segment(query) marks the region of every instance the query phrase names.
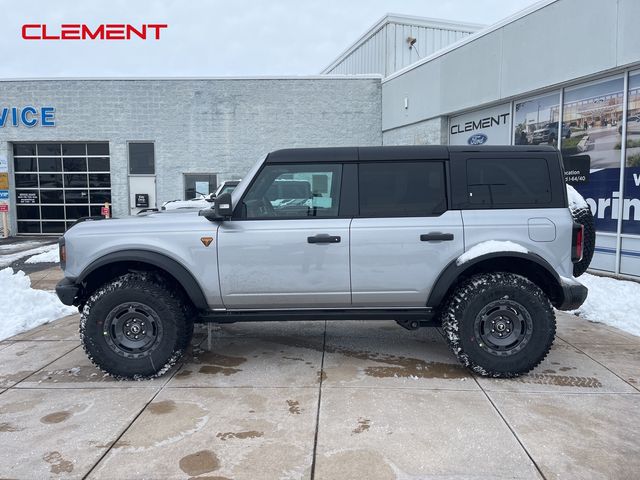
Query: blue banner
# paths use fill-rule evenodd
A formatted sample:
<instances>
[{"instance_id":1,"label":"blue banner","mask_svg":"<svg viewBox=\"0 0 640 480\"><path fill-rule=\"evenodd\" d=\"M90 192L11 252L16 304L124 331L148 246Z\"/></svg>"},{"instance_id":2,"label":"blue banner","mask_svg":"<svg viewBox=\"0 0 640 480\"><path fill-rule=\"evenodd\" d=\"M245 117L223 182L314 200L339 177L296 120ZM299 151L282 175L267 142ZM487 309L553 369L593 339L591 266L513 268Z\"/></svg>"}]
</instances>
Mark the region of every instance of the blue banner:
<instances>
[{"instance_id":1,"label":"blue banner","mask_svg":"<svg viewBox=\"0 0 640 480\"><path fill-rule=\"evenodd\" d=\"M622 200L623 212L622 232L630 234L640 234L640 167L625 168L624 197L621 201L619 189L620 175L620 168L608 168L600 170L592 170L588 183L574 185L577 191L587 200L594 215L597 231L616 233L620 203Z\"/></svg>"}]
</instances>

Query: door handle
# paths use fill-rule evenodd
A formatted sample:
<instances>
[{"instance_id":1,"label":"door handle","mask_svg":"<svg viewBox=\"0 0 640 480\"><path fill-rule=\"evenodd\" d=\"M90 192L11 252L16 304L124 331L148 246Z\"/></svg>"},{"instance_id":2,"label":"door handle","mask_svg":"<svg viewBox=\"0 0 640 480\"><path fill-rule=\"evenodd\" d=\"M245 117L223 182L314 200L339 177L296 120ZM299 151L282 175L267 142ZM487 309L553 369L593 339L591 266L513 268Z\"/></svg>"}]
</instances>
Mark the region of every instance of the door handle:
<instances>
[{"instance_id":1,"label":"door handle","mask_svg":"<svg viewBox=\"0 0 640 480\"><path fill-rule=\"evenodd\" d=\"M341 242L341 236L333 236L326 234L317 234L319 235L311 236L307 237L307 242L311 244L320 243L337 243Z\"/></svg>"},{"instance_id":2,"label":"door handle","mask_svg":"<svg viewBox=\"0 0 640 480\"><path fill-rule=\"evenodd\" d=\"M428 233L420 235L420 241L451 241L454 239L454 235L451 233L433 232Z\"/></svg>"}]
</instances>

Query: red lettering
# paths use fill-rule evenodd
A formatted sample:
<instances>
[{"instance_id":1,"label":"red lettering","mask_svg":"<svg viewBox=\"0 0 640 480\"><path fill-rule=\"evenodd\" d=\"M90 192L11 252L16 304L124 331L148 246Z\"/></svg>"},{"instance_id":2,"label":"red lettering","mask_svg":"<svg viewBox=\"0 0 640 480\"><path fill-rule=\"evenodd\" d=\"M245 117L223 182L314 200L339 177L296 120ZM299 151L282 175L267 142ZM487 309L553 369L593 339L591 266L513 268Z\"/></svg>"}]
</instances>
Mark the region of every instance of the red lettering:
<instances>
[{"instance_id":1,"label":"red lettering","mask_svg":"<svg viewBox=\"0 0 640 480\"><path fill-rule=\"evenodd\" d=\"M45 40L58 40L61 38L58 36L53 35L49 36L47 34L47 26L48 25L44 24L42 26L42 39Z\"/></svg>"},{"instance_id":2,"label":"red lettering","mask_svg":"<svg viewBox=\"0 0 640 480\"><path fill-rule=\"evenodd\" d=\"M61 24L61 33L60 38L63 40L77 40L81 39L80 32L80 24Z\"/></svg>"},{"instance_id":3,"label":"red lettering","mask_svg":"<svg viewBox=\"0 0 640 480\"><path fill-rule=\"evenodd\" d=\"M106 24L106 40L125 40L125 24Z\"/></svg>"},{"instance_id":4,"label":"red lettering","mask_svg":"<svg viewBox=\"0 0 640 480\"><path fill-rule=\"evenodd\" d=\"M41 36L35 35L30 35L26 32L29 30L39 30L41 26L40 24L26 24L22 26L22 38L26 40L39 40Z\"/></svg>"},{"instance_id":5,"label":"red lettering","mask_svg":"<svg viewBox=\"0 0 640 480\"><path fill-rule=\"evenodd\" d=\"M168 28L168 24L149 24L146 26L150 29L155 29L155 39L158 40L160 39L160 30L163 28Z\"/></svg>"},{"instance_id":6,"label":"red lettering","mask_svg":"<svg viewBox=\"0 0 640 480\"><path fill-rule=\"evenodd\" d=\"M147 26L143 24L140 31L135 28L131 25L127 25L126 28L126 38L127 40L131 39L131 34L133 33L142 39L146 39L146 28Z\"/></svg>"},{"instance_id":7,"label":"red lettering","mask_svg":"<svg viewBox=\"0 0 640 480\"><path fill-rule=\"evenodd\" d=\"M136 26L129 24L102 24L93 29L89 26L85 24L61 24L57 35L48 33L48 24L23 24L21 27L21 35L24 40L130 40L133 38L138 38L143 40L152 39L159 40L161 36L161 31L168 28L168 24L143 24ZM146 35L149 29L153 32L153 37ZM51 31L56 30L53 27Z\"/></svg>"},{"instance_id":8,"label":"red lettering","mask_svg":"<svg viewBox=\"0 0 640 480\"><path fill-rule=\"evenodd\" d=\"M92 32L89 27L85 23L82 26L81 38L84 39L90 38L90 39L94 40L99 37L100 39L104 39L104 25L100 25L100 26L96 28L95 32Z\"/></svg>"}]
</instances>

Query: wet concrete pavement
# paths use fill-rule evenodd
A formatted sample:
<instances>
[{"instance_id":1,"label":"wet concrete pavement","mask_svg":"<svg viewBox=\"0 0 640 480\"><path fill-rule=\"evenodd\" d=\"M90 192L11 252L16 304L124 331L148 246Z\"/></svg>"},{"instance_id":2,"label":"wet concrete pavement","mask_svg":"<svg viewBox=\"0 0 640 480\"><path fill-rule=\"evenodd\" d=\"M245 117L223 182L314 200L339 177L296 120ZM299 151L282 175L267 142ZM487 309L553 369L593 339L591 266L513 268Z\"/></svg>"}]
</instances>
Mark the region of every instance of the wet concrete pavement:
<instances>
[{"instance_id":1,"label":"wet concrete pavement","mask_svg":"<svg viewBox=\"0 0 640 480\"><path fill-rule=\"evenodd\" d=\"M165 376L152 381L116 382L93 367L81 349L77 333L78 315L65 318L0 343L0 478L199 478L232 479L311 478L319 479L600 478L636 478L640 469L640 338L559 312L558 337L548 358L533 373L510 381L478 378L459 366L437 330L406 331L392 322L305 322L226 325L212 329L212 351L207 351L206 330L198 327L189 354Z\"/></svg>"}]
</instances>

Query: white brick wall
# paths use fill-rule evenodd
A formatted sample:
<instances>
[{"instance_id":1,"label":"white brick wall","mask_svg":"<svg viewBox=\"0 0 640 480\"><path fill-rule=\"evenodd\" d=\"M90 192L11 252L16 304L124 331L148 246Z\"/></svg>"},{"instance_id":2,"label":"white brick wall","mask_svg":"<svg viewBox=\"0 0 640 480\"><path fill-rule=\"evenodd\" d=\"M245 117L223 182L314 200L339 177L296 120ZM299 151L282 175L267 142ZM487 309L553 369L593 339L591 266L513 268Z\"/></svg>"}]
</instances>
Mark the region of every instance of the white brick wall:
<instances>
[{"instance_id":1,"label":"white brick wall","mask_svg":"<svg viewBox=\"0 0 640 480\"><path fill-rule=\"evenodd\" d=\"M383 145L446 145L448 142L447 128L448 128L448 117L438 117L433 119L423 121L389 130L383 132Z\"/></svg>"},{"instance_id":2,"label":"white brick wall","mask_svg":"<svg viewBox=\"0 0 640 480\"><path fill-rule=\"evenodd\" d=\"M368 78L302 78L296 79L115 80L49 80L0 82L0 107L51 106L56 107L56 127L0 127L0 154L11 158L9 142L32 141L110 141L114 216L128 215L127 141L146 140L155 141L158 202L183 197L183 172L217 173L219 180L241 177L261 154L277 148L315 146L382 145L380 79ZM11 221L15 232L15 217Z\"/></svg>"}]
</instances>

